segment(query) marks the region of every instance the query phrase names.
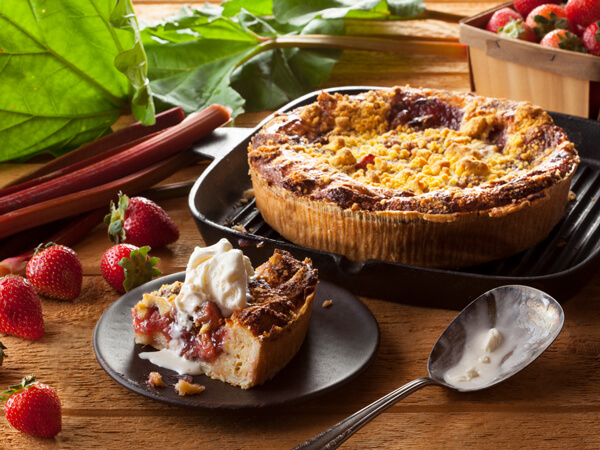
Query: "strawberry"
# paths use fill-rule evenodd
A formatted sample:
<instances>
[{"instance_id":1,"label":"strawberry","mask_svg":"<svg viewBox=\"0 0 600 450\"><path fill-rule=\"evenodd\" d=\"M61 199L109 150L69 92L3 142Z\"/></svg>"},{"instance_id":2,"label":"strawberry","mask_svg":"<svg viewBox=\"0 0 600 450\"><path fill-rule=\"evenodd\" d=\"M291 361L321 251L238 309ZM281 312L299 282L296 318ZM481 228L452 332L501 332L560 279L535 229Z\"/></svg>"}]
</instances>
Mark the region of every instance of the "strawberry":
<instances>
[{"instance_id":1,"label":"strawberry","mask_svg":"<svg viewBox=\"0 0 600 450\"><path fill-rule=\"evenodd\" d=\"M600 20L594 22L588 26L583 34L582 38L582 42L585 47L589 53L593 55L600 56Z\"/></svg>"},{"instance_id":2,"label":"strawberry","mask_svg":"<svg viewBox=\"0 0 600 450\"><path fill-rule=\"evenodd\" d=\"M71 248L61 245L50 243L45 246L41 245L37 248L33 256L28 263L26 269L26 276L31 282L39 294L58 299L65 300L73 300L79 296L81 291L83 276L83 270L82 265L76 253Z\"/></svg>"},{"instance_id":3,"label":"strawberry","mask_svg":"<svg viewBox=\"0 0 600 450\"><path fill-rule=\"evenodd\" d=\"M151 248L147 246L140 248L130 244L118 244L108 249L104 254L101 261L101 273L105 280L115 289L121 293L127 292L135 287L150 281L153 277L161 275L160 269L154 267L159 260L157 257L149 257L148 254Z\"/></svg>"},{"instance_id":4,"label":"strawberry","mask_svg":"<svg viewBox=\"0 0 600 450\"><path fill-rule=\"evenodd\" d=\"M569 0L565 7L566 13L568 18L575 27L582 32L592 23L600 19L600 1L596 0Z\"/></svg>"},{"instance_id":5,"label":"strawberry","mask_svg":"<svg viewBox=\"0 0 600 450\"><path fill-rule=\"evenodd\" d=\"M543 38L549 32L556 29L570 29L570 23L567 17L565 9L562 6L553 4L544 4L532 10L528 15L525 22L532 28L539 40Z\"/></svg>"},{"instance_id":6,"label":"strawberry","mask_svg":"<svg viewBox=\"0 0 600 450\"><path fill-rule=\"evenodd\" d=\"M31 282L21 276L15 275L8 275L0 279L0 332L9 334L27 339L34 340L40 339L44 334L44 325L40 300L38 295L34 287Z\"/></svg>"},{"instance_id":7,"label":"strawberry","mask_svg":"<svg viewBox=\"0 0 600 450\"><path fill-rule=\"evenodd\" d=\"M528 14L535 8L545 4L560 4L562 0L514 0L513 3L515 8L523 17L527 17Z\"/></svg>"},{"instance_id":8,"label":"strawberry","mask_svg":"<svg viewBox=\"0 0 600 450\"><path fill-rule=\"evenodd\" d=\"M137 246L149 246L155 249L174 242L179 238L179 229L163 209L152 201L143 197L136 197L130 198L120 192L119 196L118 207L112 201L110 205L111 212L104 219L108 227L109 236L114 243L124 242Z\"/></svg>"},{"instance_id":9,"label":"strawberry","mask_svg":"<svg viewBox=\"0 0 600 450\"><path fill-rule=\"evenodd\" d=\"M573 51L585 52L585 48L583 46L580 38L574 33L567 30L558 29L552 31L545 36L540 43L540 45L550 47Z\"/></svg>"},{"instance_id":10,"label":"strawberry","mask_svg":"<svg viewBox=\"0 0 600 450\"><path fill-rule=\"evenodd\" d=\"M499 29L505 26L511 19L515 20L524 19L519 13L512 9L507 7L504 7L494 12L486 26L486 30L495 33L497 33Z\"/></svg>"},{"instance_id":11,"label":"strawberry","mask_svg":"<svg viewBox=\"0 0 600 450\"><path fill-rule=\"evenodd\" d=\"M35 382L35 375L23 378L22 383L18 385L10 386L8 391L3 392L2 400L5 400L5 415L9 423L15 428L20 431L34 436L50 438L58 434L62 428L61 403L57 394L50 386Z\"/></svg>"},{"instance_id":12,"label":"strawberry","mask_svg":"<svg viewBox=\"0 0 600 450\"><path fill-rule=\"evenodd\" d=\"M505 25L498 30L497 34L511 38L516 39L532 42L538 42L534 31L521 19L518 20L511 20Z\"/></svg>"}]
</instances>

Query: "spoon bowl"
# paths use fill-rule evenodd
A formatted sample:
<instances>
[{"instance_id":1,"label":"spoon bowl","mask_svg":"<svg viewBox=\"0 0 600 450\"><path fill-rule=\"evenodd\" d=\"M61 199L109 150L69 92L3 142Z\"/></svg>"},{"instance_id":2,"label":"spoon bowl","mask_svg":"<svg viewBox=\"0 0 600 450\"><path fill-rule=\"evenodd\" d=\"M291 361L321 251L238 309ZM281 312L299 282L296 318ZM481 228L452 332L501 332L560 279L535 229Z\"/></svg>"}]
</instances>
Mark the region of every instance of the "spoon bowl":
<instances>
[{"instance_id":1,"label":"spoon bowl","mask_svg":"<svg viewBox=\"0 0 600 450\"><path fill-rule=\"evenodd\" d=\"M462 392L480 390L502 382L526 367L545 351L561 331L564 321L564 314L560 304L546 293L531 287L519 285L507 285L490 290L473 301L458 314L438 339L429 356L427 368L429 376L408 383L296 447L296 449L336 448L362 427L392 405L426 385L436 385Z\"/></svg>"},{"instance_id":2,"label":"spoon bowl","mask_svg":"<svg viewBox=\"0 0 600 450\"><path fill-rule=\"evenodd\" d=\"M444 331L432 349L428 362L429 376L441 385L460 391L472 391L486 388L496 384L510 377L528 365L544 352L555 339L561 330L564 322L563 310L557 301L544 292L527 286L515 285L507 285L488 291L469 304ZM457 377L452 380L450 371L470 370L473 365L489 371L488 377L476 376L468 380ZM498 330L501 341L495 351L485 351L481 347L489 334L489 330ZM476 358L490 356L490 362L482 363Z\"/></svg>"}]
</instances>

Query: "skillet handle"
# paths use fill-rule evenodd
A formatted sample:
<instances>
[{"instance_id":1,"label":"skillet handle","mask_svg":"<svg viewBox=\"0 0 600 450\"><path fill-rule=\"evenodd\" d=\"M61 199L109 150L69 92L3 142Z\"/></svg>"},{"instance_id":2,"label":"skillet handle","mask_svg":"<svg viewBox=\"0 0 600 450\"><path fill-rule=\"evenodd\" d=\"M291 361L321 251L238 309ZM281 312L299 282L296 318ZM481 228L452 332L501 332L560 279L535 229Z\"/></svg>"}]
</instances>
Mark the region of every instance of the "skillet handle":
<instances>
[{"instance_id":1,"label":"skillet handle","mask_svg":"<svg viewBox=\"0 0 600 450\"><path fill-rule=\"evenodd\" d=\"M193 144L192 151L201 159L216 160L221 159L245 140L249 139L254 130L250 128L222 127L216 129L209 135Z\"/></svg>"}]
</instances>

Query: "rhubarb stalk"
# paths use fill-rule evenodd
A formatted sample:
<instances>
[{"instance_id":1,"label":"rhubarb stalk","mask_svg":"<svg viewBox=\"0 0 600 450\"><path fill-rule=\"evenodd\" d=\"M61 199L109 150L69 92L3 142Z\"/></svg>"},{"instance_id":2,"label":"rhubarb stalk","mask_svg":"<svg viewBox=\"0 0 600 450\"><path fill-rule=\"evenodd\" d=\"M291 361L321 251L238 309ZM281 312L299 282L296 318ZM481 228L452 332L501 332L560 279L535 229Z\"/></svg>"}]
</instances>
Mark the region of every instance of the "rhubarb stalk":
<instances>
[{"instance_id":1,"label":"rhubarb stalk","mask_svg":"<svg viewBox=\"0 0 600 450\"><path fill-rule=\"evenodd\" d=\"M182 122L162 132L158 135L121 153L71 173L30 188L0 198L0 214L4 214L74 192L85 190L126 176L139 169L156 163L188 147L228 121L230 117L228 110L221 105L211 105L205 109L189 116Z\"/></svg>"},{"instance_id":2,"label":"rhubarb stalk","mask_svg":"<svg viewBox=\"0 0 600 450\"><path fill-rule=\"evenodd\" d=\"M16 240L21 241L21 233L12 236L0 244L0 277L9 274L24 274L29 259L33 256L35 249L40 243L45 244L50 242L71 247L79 242L98 225L102 223L109 208L105 206L77 216L65 224L63 220L49 224L39 226L35 229L28 230L23 233L31 233L26 242L20 242L18 246L14 246ZM183 182L154 187L143 191L140 195L155 201L188 195L193 183L189 182ZM46 231L52 228L59 228L56 232L52 234ZM19 256L9 256L19 253Z\"/></svg>"},{"instance_id":3,"label":"rhubarb stalk","mask_svg":"<svg viewBox=\"0 0 600 450\"><path fill-rule=\"evenodd\" d=\"M154 125L148 126L144 126L141 122L137 122L96 140L51 161L45 164L37 170L13 180L4 187L14 186L40 177L80 162L94 156L102 154L106 151L119 147L123 148L126 144L131 144L141 138L147 137L172 126L179 124L185 117L183 110L179 107L175 107L156 115L156 121Z\"/></svg>"},{"instance_id":4,"label":"rhubarb stalk","mask_svg":"<svg viewBox=\"0 0 600 450\"><path fill-rule=\"evenodd\" d=\"M119 191L126 192L130 195L134 195L161 181L180 169L191 163L197 158L191 151L187 150L178 153L166 159L125 177L97 186L48 200L13 211L0 216L0 239L4 238L25 230L106 206L112 200L116 200Z\"/></svg>"}]
</instances>

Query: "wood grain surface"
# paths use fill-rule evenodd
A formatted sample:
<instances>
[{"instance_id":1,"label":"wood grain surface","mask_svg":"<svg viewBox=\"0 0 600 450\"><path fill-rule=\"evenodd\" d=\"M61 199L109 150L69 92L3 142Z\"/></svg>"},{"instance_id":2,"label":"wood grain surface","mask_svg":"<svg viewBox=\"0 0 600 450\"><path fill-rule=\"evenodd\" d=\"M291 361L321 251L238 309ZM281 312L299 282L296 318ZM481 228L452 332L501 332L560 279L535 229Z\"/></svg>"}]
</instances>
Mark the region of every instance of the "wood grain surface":
<instances>
[{"instance_id":1,"label":"wood grain surface","mask_svg":"<svg viewBox=\"0 0 600 450\"><path fill-rule=\"evenodd\" d=\"M368 298L361 298L377 319L381 334L380 348L373 363L363 374L341 388L300 405L256 410L220 411L174 407L139 396L116 383L101 368L94 355L92 338L95 324L107 307L120 297L100 276L99 264L102 253L111 245L101 225L75 247L85 271L83 293L73 303L44 299L42 303L47 333L40 341L32 342L9 336L0 336L10 356L0 369L0 388L17 382L30 372L57 390L63 405L63 431L51 441L32 437L14 430L0 414L0 448L13 449L53 448L202 449L289 449L407 382L426 375L426 363L431 347L457 312L425 308ZM566 323L556 342L536 362L508 382L478 393L463 394L429 386L390 408L343 445L347 449L530 448L600 448L600 437L597 423L600 418L600 276L596 275L576 296L564 304ZM324 87L345 85L416 86L469 91L469 63L464 59L367 52L346 51ZM165 274L183 271L193 248L204 244L188 209L186 197L160 202L182 230L179 241L155 253ZM429 8L470 15L501 3L496 1L480 2L429 1ZM458 25L436 21L401 24L409 32L443 36L458 36ZM138 15L152 20L176 11L183 2L134 1ZM3 182L34 168L35 164L1 164L0 173ZM166 182L196 179L206 165L201 163L175 174ZM236 119L236 126L253 126L267 113L246 114Z\"/></svg>"}]
</instances>

